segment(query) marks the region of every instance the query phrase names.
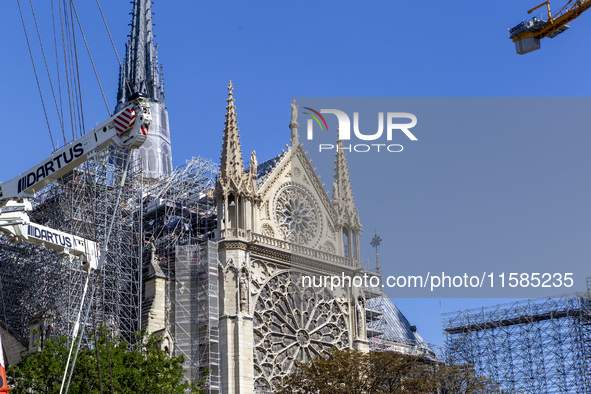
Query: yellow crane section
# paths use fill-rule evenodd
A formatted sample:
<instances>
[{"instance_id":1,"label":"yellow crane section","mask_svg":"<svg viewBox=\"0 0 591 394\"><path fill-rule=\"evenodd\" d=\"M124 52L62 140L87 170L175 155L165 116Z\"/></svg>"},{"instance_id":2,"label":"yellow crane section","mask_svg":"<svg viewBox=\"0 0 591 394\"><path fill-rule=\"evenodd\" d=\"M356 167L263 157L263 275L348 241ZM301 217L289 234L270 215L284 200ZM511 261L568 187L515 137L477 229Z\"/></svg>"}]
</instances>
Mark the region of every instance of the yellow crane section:
<instances>
[{"instance_id":1,"label":"yellow crane section","mask_svg":"<svg viewBox=\"0 0 591 394\"><path fill-rule=\"evenodd\" d=\"M556 14L552 15L550 8L550 2L547 1L529 10L528 14L544 6L547 8L547 16L542 14L534 17L530 21L525 21L509 29L509 37L515 42L516 52L519 54L525 54L540 49L540 40L546 37L553 38L567 30L570 27L566 24L575 19L588 9L591 8L591 0L569 0Z\"/></svg>"}]
</instances>

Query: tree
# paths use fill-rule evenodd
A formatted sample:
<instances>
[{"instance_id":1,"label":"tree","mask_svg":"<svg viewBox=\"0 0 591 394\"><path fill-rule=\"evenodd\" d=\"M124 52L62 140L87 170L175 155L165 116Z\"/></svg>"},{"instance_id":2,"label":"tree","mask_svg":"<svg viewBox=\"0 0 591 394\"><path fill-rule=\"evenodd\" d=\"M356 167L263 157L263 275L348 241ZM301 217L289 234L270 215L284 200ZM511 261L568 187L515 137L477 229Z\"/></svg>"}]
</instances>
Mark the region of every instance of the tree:
<instances>
[{"instance_id":1,"label":"tree","mask_svg":"<svg viewBox=\"0 0 591 394\"><path fill-rule=\"evenodd\" d=\"M189 390L194 393L203 393L195 384L184 381L182 364L184 360L183 356L169 358L161 348L162 340L159 336L138 334L136 345L131 345L117 337L109 339L102 329L100 334L92 338L93 348L81 347L80 349L69 389L70 393L143 393L152 393L183 394ZM17 364L9 367L7 375L12 394L35 392L52 393L59 393L64 370L69 350L66 337L46 340L41 352L29 354Z\"/></svg>"},{"instance_id":2,"label":"tree","mask_svg":"<svg viewBox=\"0 0 591 394\"><path fill-rule=\"evenodd\" d=\"M499 387L497 383L490 379L477 375L472 366L468 364L459 365L446 366L439 371L438 374L442 393L459 394L472 394L499 393Z\"/></svg>"},{"instance_id":3,"label":"tree","mask_svg":"<svg viewBox=\"0 0 591 394\"><path fill-rule=\"evenodd\" d=\"M368 372L369 360L366 354L356 350L347 349L330 352L326 358L318 357L306 363L296 361L296 367L294 372L285 379L281 388L278 392L280 394L301 393L305 394L318 393L332 393L337 394L344 393L367 393L370 386L366 378Z\"/></svg>"},{"instance_id":4,"label":"tree","mask_svg":"<svg viewBox=\"0 0 591 394\"><path fill-rule=\"evenodd\" d=\"M490 393L498 392L498 386L491 380L477 375L470 365L448 366L417 356L407 355L389 351L379 351L367 353L349 349L344 350L334 350L325 357L321 357L305 362L296 362L295 370L283 380L282 385L278 392L283 394L294 393L310 394L325 393L377 394L392 393L472 394Z\"/></svg>"},{"instance_id":5,"label":"tree","mask_svg":"<svg viewBox=\"0 0 591 394\"><path fill-rule=\"evenodd\" d=\"M427 360L418 356L403 354L390 351L377 351L368 353L370 361L370 373L372 384L371 393L396 393L400 392L415 393L422 393L437 392L437 379L436 375L432 373L432 364Z\"/></svg>"}]
</instances>

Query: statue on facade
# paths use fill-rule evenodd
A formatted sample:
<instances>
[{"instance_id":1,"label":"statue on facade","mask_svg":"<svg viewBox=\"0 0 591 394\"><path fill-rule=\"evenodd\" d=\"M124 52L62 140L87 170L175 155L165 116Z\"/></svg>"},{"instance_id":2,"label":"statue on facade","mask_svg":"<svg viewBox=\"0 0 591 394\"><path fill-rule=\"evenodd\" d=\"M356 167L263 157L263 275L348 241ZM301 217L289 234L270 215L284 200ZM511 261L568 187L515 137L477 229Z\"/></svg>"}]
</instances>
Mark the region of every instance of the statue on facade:
<instances>
[{"instance_id":1,"label":"statue on facade","mask_svg":"<svg viewBox=\"0 0 591 394\"><path fill-rule=\"evenodd\" d=\"M247 276L246 272L243 271L240 275L239 282L239 295L240 311L245 312L243 313L248 313L248 283Z\"/></svg>"},{"instance_id":2,"label":"statue on facade","mask_svg":"<svg viewBox=\"0 0 591 394\"><path fill-rule=\"evenodd\" d=\"M335 179L333 182L333 200L337 201L339 197L338 192L338 181Z\"/></svg>"},{"instance_id":3,"label":"statue on facade","mask_svg":"<svg viewBox=\"0 0 591 394\"><path fill-rule=\"evenodd\" d=\"M250 161L250 173L254 176L256 177L258 164L258 161L256 157L256 152L253 150L251 154Z\"/></svg>"},{"instance_id":4,"label":"statue on facade","mask_svg":"<svg viewBox=\"0 0 591 394\"><path fill-rule=\"evenodd\" d=\"M364 302L363 297L359 296L357 304L356 302L357 325L357 333L358 338L364 338L365 336L365 313Z\"/></svg>"},{"instance_id":5,"label":"statue on facade","mask_svg":"<svg viewBox=\"0 0 591 394\"><path fill-rule=\"evenodd\" d=\"M292 100L291 107L291 124L295 124L297 123L298 109L297 105L295 104L295 100Z\"/></svg>"},{"instance_id":6,"label":"statue on facade","mask_svg":"<svg viewBox=\"0 0 591 394\"><path fill-rule=\"evenodd\" d=\"M151 263L154 264L158 264L160 260L160 259L156 253L156 249L154 237L151 237L149 243L150 241L151 253Z\"/></svg>"}]
</instances>

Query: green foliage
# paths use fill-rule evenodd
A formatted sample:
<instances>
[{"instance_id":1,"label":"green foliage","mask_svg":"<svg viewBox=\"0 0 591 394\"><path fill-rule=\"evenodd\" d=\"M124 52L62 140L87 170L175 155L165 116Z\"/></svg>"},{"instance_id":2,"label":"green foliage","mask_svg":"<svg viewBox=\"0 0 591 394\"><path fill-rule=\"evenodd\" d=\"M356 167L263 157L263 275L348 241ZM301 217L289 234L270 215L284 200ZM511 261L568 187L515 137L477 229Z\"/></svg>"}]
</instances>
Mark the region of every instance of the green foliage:
<instances>
[{"instance_id":1,"label":"green foliage","mask_svg":"<svg viewBox=\"0 0 591 394\"><path fill-rule=\"evenodd\" d=\"M493 381L476 375L473 368L467 365L457 366L447 366L415 356L386 351L365 353L349 349L332 351L326 358L320 357L305 363L297 362L294 372L284 379L282 386L278 392L282 394L300 393L305 394L332 393L337 394L342 393L359 394L408 393L467 394L498 393L498 387Z\"/></svg>"},{"instance_id":2,"label":"green foliage","mask_svg":"<svg viewBox=\"0 0 591 394\"><path fill-rule=\"evenodd\" d=\"M69 391L71 393L112 393L131 394L152 393L182 394L186 392L203 393L195 384L184 381L182 364L184 360L182 356L169 358L161 348L162 338L153 335L145 337L144 333L138 334L137 343L133 346L117 337L109 338L102 329L97 337L92 339L93 348L80 348ZM63 337L58 340L51 339L44 342L42 351L28 355L18 364L10 367L7 372L9 385L12 394L27 393L59 393L60 388L69 350L67 339ZM101 378L99 380L99 363Z\"/></svg>"}]
</instances>

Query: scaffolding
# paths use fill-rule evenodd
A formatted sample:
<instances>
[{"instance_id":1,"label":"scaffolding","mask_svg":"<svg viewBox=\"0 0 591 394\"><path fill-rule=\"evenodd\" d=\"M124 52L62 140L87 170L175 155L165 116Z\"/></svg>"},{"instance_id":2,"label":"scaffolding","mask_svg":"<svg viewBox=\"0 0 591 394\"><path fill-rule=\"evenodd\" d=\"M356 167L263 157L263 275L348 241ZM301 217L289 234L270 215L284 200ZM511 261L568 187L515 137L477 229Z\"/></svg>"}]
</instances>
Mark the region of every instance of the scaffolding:
<instances>
[{"instance_id":1,"label":"scaffolding","mask_svg":"<svg viewBox=\"0 0 591 394\"><path fill-rule=\"evenodd\" d=\"M218 287L218 266L217 243L210 241L194 245L177 247L176 276L175 275L176 309L175 317L176 345L177 352L184 356L184 363L185 377L190 381L195 383L201 380L205 381L204 389L209 393L220 393L220 379L219 366L220 362L219 345L219 310Z\"/></svg>"},{"instance_id":2,"label":"scaffolding","mask_svg":"<svg viewBox=\"0 0 591 394\"><path fill-rule=\"evenodd\" d=\"M391 299L382 294L381 296L373 298L367 300L366 314L367 330L367 334L371 351L395 351L401 353L419 356L433 360L439 360L438 350L434 345L426 343L417 330L416 326L411 325L403 314L396 306Z\"/></svg>"},{"instance_id":3,"label":"scaffolding","mask_svg":"<svg viewBox=\"0 0 591 394\"><path fill-rule=\"evenodd\" d=\"M30 214L31 221L94 241L103 246L106 240L107 230L112 216L116 215L104 265L97 282L98 287L88 324L102 324L110 331L131 342L139 328L138 310L141 302L140 281L141 268L138 242L141 231L138 210L141 196L142 182L137 164L131 162L122 186L121 185L125 169L114 161L125 163L129 157L127 149L115 149L94 157L42 190L35 199ZM0 312L3 321L20 335L26 338L30 336L30 324L33 318L45 320L45 336L71 335L81 301L82 289L87 275L76 259L60 259L54 251L27 244L13 244L6 238L0 238L0 273L3 282L4 308Z\"/></svg>"},{"instance_id":4,"label":"scaffolding","mask_svg":"<svg viewBox=\"0 0 591 394\"><path fill-rule=\"evenodd\" d=\"M443 323L447 361L452 364L472 364L477 372L498 382L504 392L541 393L591 393L591 311L588 293L578 293L568 295L528 300L443 314Z\"/></svg>"},{"instance_id":5,"label":"scaffolding","mask_svg":"<svg viewBox=\"0 0 591 394\"><path fill-rule=\"evenodd\" d=\"M382 276L380 268L377 248L382 240L375 234L372 244L376 249L376 261L374 265L369 260L361 259L361 267L367 275L377 277L380 285L363 288L366 301L366 333L371 351L390 351L419 356L436 361L440 359L440 349L435 345L426 343L418 332L416 326L411 325L391 299L387 297L382 286Z\"/></svg>"},{"instance_id":6,"label":"scaffolding","mask_svg":"<svg viewBox=\"0 0 591 394\"><path fill-rule=\"evenodd\" d=\"M175 354L185 356L185 378L195 383L205 379L208 393L218 393L220 384L218 343L219 339L217 324L218 317L217 270L217 245L211 241L215 235L217 213L212 194L218 167L211 161L200 158L193 158L166 177L145 185L143 211L144 243L153 242L158 256L161 269L166 278L166 304L165 329L172 338L175 345ZM144 272L150 268L150 254L144 253ZM146 299L142 313L145 321L149 306Z\"/></svg>"}]
</instances>

